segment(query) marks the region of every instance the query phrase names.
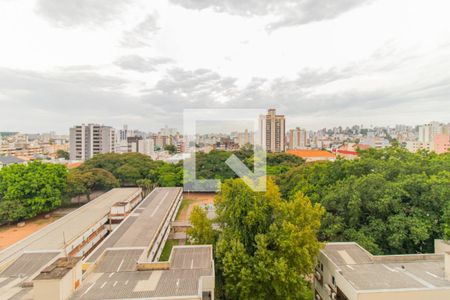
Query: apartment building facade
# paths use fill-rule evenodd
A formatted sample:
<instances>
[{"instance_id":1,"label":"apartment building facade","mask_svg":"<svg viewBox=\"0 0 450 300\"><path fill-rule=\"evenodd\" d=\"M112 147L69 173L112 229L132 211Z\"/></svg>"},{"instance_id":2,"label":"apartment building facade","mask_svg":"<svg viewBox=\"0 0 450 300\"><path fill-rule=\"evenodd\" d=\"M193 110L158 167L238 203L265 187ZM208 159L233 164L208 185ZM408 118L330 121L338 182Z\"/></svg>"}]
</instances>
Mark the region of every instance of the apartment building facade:
<instances>
[{"instance_id":1,"label":"apartment building facade","mask_svg":"<svg viewBox=\"0 0 450 300\"><path fill-rule=\"evenodd\" d=\"M440 136L444 136L448 138L450 134L450 125L443 124L435 121L419 126L418 139L419 142L422 143L424 148L428 148L428 150L434 151L436 139L440 137Z\"/></svg>"},{"instance_id":2,"label":"apartment building facade","mask_svg":"<svg viewBox=\"0 0 450 300\"><path fill-rule=\"evenodd\" d=\"M254 143L255 133L246 129L242 132L238 132L236 133L235 142L237 144L241 147L243 147L247 145L254 145Z\"/></svg>"},{"instance_id":3,"label":"apartment building facade","mask_svg":"<svg viewBox=\"0 0 450 300\"><path fill-rule=\"evenodd\" d=\"M115 152L115 141L116 143L115 129L111 127L97 124L82 124L70 128L70 136L69 140L70 146L70 159L84 161L89 159L97 154L104 153Z\"/></svg>"},{"instance_id":4,"label":"apartment building facade","mask_svg":"<svg viewBox=\"0 0 450 300\"><path fill-rule=\"evenodd\" d=\"M266 151L275 153L276 152L285 152L285 115L277 115L275 109L269 109L267 115L260 116L259 123L258 142Z\"/></svg>"},{"instance_id":5,"label":"apartment building facade","mask_svg":"<svg viewBox=\"0 0 450 300\"><path fill-rule=\"evenodd\" d=\"M307 134L306 130L297 127L297 128L289 130L288 139L289 149L306 149L307 147Z\"/></svg>"}]
</instances>

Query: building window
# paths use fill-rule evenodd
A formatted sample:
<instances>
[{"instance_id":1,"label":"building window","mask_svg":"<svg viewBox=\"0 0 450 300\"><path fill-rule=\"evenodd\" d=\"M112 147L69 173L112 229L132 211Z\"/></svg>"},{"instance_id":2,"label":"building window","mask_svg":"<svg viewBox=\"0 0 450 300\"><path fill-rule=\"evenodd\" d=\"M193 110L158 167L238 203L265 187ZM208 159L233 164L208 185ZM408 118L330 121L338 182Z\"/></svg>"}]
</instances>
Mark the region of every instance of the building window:
<instances>
[{"instance_id":1,"label":"building window","mask_svg":"<svg viewBox=\"0 0 450 300\"><path fill-rule=\"evenodd\" d=\"M336 277L332 276L332 283L335 287L336 285L335 278Z\"/></svg>"}]
</instances>

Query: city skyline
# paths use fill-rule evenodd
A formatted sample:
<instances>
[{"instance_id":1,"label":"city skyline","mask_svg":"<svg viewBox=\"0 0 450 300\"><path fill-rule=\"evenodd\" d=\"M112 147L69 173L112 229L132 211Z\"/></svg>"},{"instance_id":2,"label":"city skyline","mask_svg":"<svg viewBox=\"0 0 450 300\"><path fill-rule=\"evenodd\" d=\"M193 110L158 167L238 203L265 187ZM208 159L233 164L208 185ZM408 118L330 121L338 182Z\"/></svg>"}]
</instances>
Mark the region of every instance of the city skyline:
<instances>
[{"instance_id":1,"label":"city skyline","mask_svg":"<svg viewBox=\"0 0 450 300\"><path fill-rule=\"evenodd\" d=\"M60 132L55 130L43 131L36 130L27 132L28 131L19 131L7 130L7 128L0 128L0 132L9 133L40 134L47 134L52 133L56 135L69 135L71 127L79 125L79 124L86 125L90 124L111 127L117 131L123 130L123 126L127 126L130 130L148 134L155 134L160 133L164 134L164 129L170 129L175 131L182 135L183 133L182 127L178 128L164 124L163 127L150 130L145 130L141 128L136 128L125 124L113 125L109 123L99 122L80 122L72 125ZM352 128L357 126L361 129L373 130L381 128L389 128L393 129L397 126L406 126L415 129L426 124L436 123L443 124L450 124L450 121L433 120L429 120L423 123L403 124L398 123L384 125L350 124L347 125L337 124L331 126L323 127L311 128L289 122L289 118L286 118L286 123L292 126L286 126L286 133L287 135L289 130L292 130L299 128L308 132L318 132L324 130L331 130L339 128L343 130ZM218 121L215 125L211 122L201 122L199 128L197 129L199 135L217 134L225 134L229 135L235 133L241 133L245 131L254 132L248 122L244 121L240 122L231 122L230 128L226 128L225 122Z\"/></svg>"},{"instance_id":2,"label":"city skyline","mask_svg":"<svg viewBox=\"0 0 450 300\"><path fill-rule=\"evenodd\" d=\"M314 129L355 124L370 124L376 126L400 124L422 124L434 120L445 122L450 108L450 77L447 71L450 66L450 21L446 16L449 6L447 1L395 1L381 0L333 2L315 1L268 0L242 3L237 1L203 2L180 0L134 1L132 5L126 1L78 1L76 5L69 1L0 1L0 33L3 39L0 54L0 104L2 111L1 130L28 132L53 130L60 133L77 123L101 123L116 127L126 124L150 132L165 125L180 128L183 108L275 108L287 117L287 129L298 126Z\"/></svg>"}]
</instances>

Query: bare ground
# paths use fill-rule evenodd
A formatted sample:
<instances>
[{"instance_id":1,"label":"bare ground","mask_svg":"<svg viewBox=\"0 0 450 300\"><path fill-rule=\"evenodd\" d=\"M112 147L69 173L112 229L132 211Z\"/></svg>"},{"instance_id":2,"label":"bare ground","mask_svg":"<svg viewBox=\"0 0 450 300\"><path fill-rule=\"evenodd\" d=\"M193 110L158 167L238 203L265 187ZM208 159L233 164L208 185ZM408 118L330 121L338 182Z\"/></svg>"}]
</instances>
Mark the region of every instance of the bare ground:
<instances>
[{"instance_id":1,"label":"bare ground","mask_svg":"<svg viewBox=\"0 0 450 300\"><path fill-rule=\"evenodd\" d=\"M44 215L39 216L26 221L25 222L25 226L21 227L17 227L17 224L0 226L0 250L1 250L25 238L33 233L37 231L68 213L74 209L59 209L49 214L51 215L49 218L45 218Z\"/></svg>"},{"instance_id":2,"label":"bare ground","mask_svg":"<svg viewBox=\"0 0 450 300\"><path fill-rule=\"evenodd\" d=\"M213 204L214 202L215 193L184 193L183 196L184 196L184 200L182 201L189 201L189 204L181 208L182 209L178 216L177 220L181 221L188 220L192 211L194 207L203 204Z\"/></svg>"}]
</instances>

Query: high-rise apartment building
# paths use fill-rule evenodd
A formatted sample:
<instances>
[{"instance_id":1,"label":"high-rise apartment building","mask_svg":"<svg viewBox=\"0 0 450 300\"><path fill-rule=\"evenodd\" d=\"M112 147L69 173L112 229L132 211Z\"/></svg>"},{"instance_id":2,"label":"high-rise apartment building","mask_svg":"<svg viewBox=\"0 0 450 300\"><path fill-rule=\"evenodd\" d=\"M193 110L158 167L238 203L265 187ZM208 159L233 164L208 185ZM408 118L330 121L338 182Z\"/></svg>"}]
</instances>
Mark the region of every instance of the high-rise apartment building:
<instances>
[{"instance_id":1,"label":"high-rise apartment building","mask_svg":"<svg viewBox=\"0 0 450 300\"><path fill-rule=\"evenodd\" d=\"M289 143L289 149L306 149L307 147L307 134L306 130L296 127L298 128L292 129L290 130L288 135Z\"/></svg>"},{"instance_id":2,"label":"high-rise apartment building","mask_svg":"<svg viewBox=\"0 0 450 300\"><path fill-rule=\"evenodd\" d=\"M97 154L104 153L115 152L115 129L111 127L97 124L82 124L70 128L70 159L84 161L91 158Z\"/></svg>"},{"instance_id":3,"label":"high-rise apartment building","mask_svg":"<svg viewBox=\"0 0 450 300\"><path fill-rule=\"evenodd\" d=\"M269 109L267 115L260 116L259 122L259 126L258 139L261 145L266 151L273 152L285 152L285 119L284 115L277 115L275 109Z\"/></svg>"},{"instance_id":4,"label":"high-rise apartment building","mask_svg":"<svg viewBox=\"0 0 450 300\"><path fill-rule=\"evenodd\" d=\"M127 141L127 138L136 136L134 130L132 130L128 129L128 125L123 125L123 129L120 129L119 132L118 137L118 141Z\"/></svg>"},{"instance_id":5,"label":"high-rise apartment building","mask_svg":"<svg viewBox=\"0 0 450 300\"><path fill-rule=\"evenodd\" d=\"M236 143L241 147L245 146L246 145L254 145L254 132L250 131L249 132L246 128L244 132L238 132L235 139Z\"/></svg>"},{"instance_id":6,"label":"high-rise apartment building","mask_svg":"<svg viewBox=\"0 0 450 300\"><path fill-rule=\"evenodd\" d=\"M431 122L428 124L426 124L419 126L419 141L425 144L434 142L433 141L435 136L440 134L447 133L448 135L448 127L438 122Z\"/></svg>"},{"instance_id":7,"label":"high-rise apartment building","mask_svg":"<svg viewBox=\"0 0 450 300\"><path fill-rule=\"evenodd\" d=\"M450 126L448 125L442 124L438 122L429 122L431 123L419 126L419 132L418 141L422 144L421 149L427 149L433 151L439 150L439 152L445 151L443 147L448 143L448 139L450 132Z\"/></svg>"},{"instance_id":8,"label":"high-rise apartment building","mask_svg":"<svg viewBox=\"0 0 450 300\"><path fill-rule=\"evenodd\" d=\"M138 142L138 152L149 156L154 153L154 140L150 138L145 138L147 139L143 139Z\"/></svg>"}]
</instances>

